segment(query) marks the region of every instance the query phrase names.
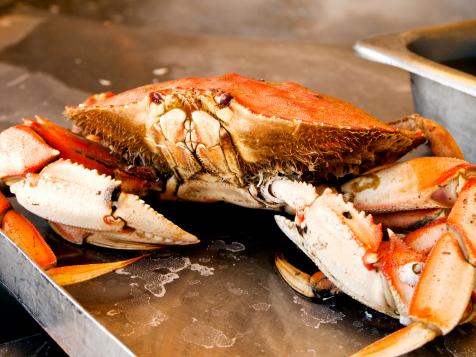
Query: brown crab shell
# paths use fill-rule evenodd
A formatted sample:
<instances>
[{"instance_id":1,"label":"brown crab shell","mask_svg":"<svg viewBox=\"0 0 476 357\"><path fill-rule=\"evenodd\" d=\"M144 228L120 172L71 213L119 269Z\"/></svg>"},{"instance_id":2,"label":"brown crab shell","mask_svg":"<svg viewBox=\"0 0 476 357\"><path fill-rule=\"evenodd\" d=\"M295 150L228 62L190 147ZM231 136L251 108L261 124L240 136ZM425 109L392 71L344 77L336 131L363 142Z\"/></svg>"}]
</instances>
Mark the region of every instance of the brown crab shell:
<instances>
[{"instance_id":1,"label":"brown crab shell","mask_svg":"<svg viewBox=\"0 0 476 357\"><path fill-rule=\"evenodd\" d=\"M234 73L216 77L202 78L188 78L147 85L112 96L103 96L100 101L91 100L80 106L66 108L65 115L86 134L98 135L117 152L133 161L139 158L142 164L154 166L162 173L171 173L161 153L151 153L145 142L146 126L144 116L140 112L146 110L143 104L147 97L150 103L154 94L165 95L178 91L187 93L191 96L202 94L220 95L226 93L233 99L227 104L233 113L232 119L220 122L231 137L244 176L253 176L263 171L272 174L278 173L297 176L309 176L313 179L343 176L347 174L357 174L374 166L393 161L424 141L422 133L393 128L348 103L324 94L317 93L295 83L275 83L252 79Z\"/></svg>"}]
</instances>

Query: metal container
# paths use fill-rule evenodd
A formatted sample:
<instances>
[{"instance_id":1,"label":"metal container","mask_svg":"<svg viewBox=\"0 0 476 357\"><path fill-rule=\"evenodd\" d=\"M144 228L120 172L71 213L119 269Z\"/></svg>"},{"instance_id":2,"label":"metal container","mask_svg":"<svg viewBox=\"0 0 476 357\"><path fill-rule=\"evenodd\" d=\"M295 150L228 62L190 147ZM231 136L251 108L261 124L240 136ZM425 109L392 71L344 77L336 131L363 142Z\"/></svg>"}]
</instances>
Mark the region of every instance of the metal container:
<instances>
[{"instance_id":1,"label":"metal container","mask_svg":"<svg viewBox=\"0 0 476 357\"><path fill-rule=\"evenodd\" d=\"M32 260L13 242L5 235L0 232L0 281L27 309L33 317L47 332L69 355L78 356L110 356L123 357L134 356L130 350L71 297L65 290L60 287Z\"/></svg>"},{"instance_id":2,"label":"metal container","mask_svg":"<svg viewBox=\"0 0 476 357\"><path fill-rule=\"evenodd\" d=\"M416 112L442 123L453 135L462 148L466 158L470 161L476 162L476 147L473 143L476 134L476 20L416 29L394 34L384 35L358 41L354 47L355 51L364 58L402 68L410 72L413 96Z\"/></svg>"}]
</instances>

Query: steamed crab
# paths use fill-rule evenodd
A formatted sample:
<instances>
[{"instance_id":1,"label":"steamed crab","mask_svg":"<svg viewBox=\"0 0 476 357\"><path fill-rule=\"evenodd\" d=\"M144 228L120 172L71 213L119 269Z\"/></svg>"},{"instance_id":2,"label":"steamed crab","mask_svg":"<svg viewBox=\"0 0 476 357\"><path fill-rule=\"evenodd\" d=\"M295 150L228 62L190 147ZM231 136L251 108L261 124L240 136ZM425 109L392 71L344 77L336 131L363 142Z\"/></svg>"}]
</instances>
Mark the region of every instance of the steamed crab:
<instances>
[{"instance_id":1,"label":"steamed crab","mask_svg":"<svg viewBox=\"0 0 476 357\"><path fill-rule=\"evenodd\" d=\"M198 239L175 225L138 198L150 190L157 191L160 199L179 199L203 202L224 201L247 207L271 209L293 215L293 220L277 214L276 220L282 231L315 262L321 272L318 279L307 276L282 259L277 259L278 269L290 285L308 295L317 289L339 289L367 306L399 319L406 327L367 347L356 355L398 355L415 349L474 317L472 295L475 280L476 247L474 226L476 188L475 167L464 160L456 143L442 127L418 116L411 116L387 125L345 102L314 92L294 83L270 83L230 74L220 77L183 79L145 86L116 95L108 93L93 96L81 105L67 108L65 113L72 121L74 134L42 118L26 119L24 124L9 128L0 134L0 176L23 207L49 221L54 230L69 241L123 249L152 249L163 244L194 244ZM18 241L37 262L64 283L76 282L132 263L128 261L83 267L49 268L55 264L54 255L32 226L0 200L3 230ZM397 159L427 140L435 156L394 163ZM351 176L355 178L336 188L323 187L323 183Z\"/></svg>"}]
</instances>

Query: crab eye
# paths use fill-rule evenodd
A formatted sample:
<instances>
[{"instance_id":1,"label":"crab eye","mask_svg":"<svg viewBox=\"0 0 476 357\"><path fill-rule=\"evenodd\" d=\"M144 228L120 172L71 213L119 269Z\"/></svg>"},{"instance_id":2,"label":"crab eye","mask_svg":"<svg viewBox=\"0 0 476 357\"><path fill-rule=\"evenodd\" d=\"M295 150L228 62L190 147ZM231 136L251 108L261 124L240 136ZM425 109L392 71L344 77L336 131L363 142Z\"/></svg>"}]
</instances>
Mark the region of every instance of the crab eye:
<instances>
[{"instance_id":1,"label":"crab eye","mask_svg":"<svg viewBox=\"0 0 476 357\"><path fill-rule=\"evenodd\" d=\"M399 269L399 280L402 282L412 286L416 285L418 281L424 265L422 262L412 262L404 265Z\"/></svg>"},{"instance_id":2,"label":"crab eye","mask_svg":"<svg viewBox=\"0 0 476 357\"><path fill-rule=\"evenodd\" d=\"M228 105L233 98L230 94L226 93L224 93L214 98L216 103L223 107Z\"/></svg>"},{"instance_id":3,"label":"crab eye","mask_svg":"<svg viewBox=\"0 0 476 357\"><path fill-rule=\"evenodd\" d=\"M163 98L159 92L154 92L150 94L150 100L156 104L160 104L163 100Z\"/></svg>"}]
</instances>

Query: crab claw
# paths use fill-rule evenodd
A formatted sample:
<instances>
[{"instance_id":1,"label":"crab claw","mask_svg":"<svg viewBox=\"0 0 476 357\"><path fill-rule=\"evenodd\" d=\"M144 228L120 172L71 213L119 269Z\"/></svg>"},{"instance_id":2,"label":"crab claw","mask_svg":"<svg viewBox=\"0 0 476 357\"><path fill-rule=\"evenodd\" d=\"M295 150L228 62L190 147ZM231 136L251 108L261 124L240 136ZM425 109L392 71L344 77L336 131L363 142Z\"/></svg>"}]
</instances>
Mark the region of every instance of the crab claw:
<instances>
[{"instance_id":1,"label":"crab claw","mask_svg":"<svg viewBox=\"0 0 476 357\"><path fill-rule=\"evenodd\" d=\"M322 194L298 198L305 190L299 190L300 184L288 180L286 190L280 191L284 184L271 186L274 196L288 199L285 203L307 202L300 216L293 221L281 216L275 216L280 229L307 254L319 268L339 289L367 306L393 317L400 318L400 322L408 326L363 349L355 356L395 356L412 351L430 341L439 335L446 334L458 324L474 317L471 298L476 276L474 267L471 263L476 233L474 229L473 214L476 203L476 179L464 177L465 183L447 220L442 220L420 230L407 240L408 244L389 230L389 241L382 241L381 226L374 223L371 216L358 211L352 203L344 201L343 196L326 189ZM290 199L289 187L296 186L295 197ZM462 167L458 161L452 171L456 175ZM427 257L428 245L434 245ZM456 177L448 175L450 181ZM419 248L414 250L410 245Z\"/></svg>"},{"instance_id":2,"label":"crab claw","mask_svg":"<svg viewBox=\"0 0 476 357\"><path fill-rule=\"evenodd\" d=\"M438 336L449 333L457 324L467 322L473 318L475 314L471 297L476 279L474 252L476 232L474 228L474 215L476 192L476 178L469 178L461 190L448 218L439 220L408 235L404 240L413 249L406 255L414 255L418 259L418 255L429 253L422 270L422 261L412 264L412 271L408 271L406 284L396 278L395 262L399 261L399 255L388 251L380 267L390 283L396 301L403 316L408 319L408 326L361 350L354 356L399 355L409 352L423 345ZM415 272L415 264L419 264ZM417 284L411 284L412 279Z\"/></svg>"},{"instance_id":3,"label":"crab claw","mask_svg":"<svg viewBox=\"0 0 476 357\"><path fill-rule=\"evenodd\" d=\"M365 174L346 183L340 188L352 200L356 208L373 214L390 212L440 208L451 208L454 204L462 187L469 177L475 174L475 167L467 162L459 159L438 157L423 157L374 169Z\"/></svg>"},{"instance_id":4,"label":"crab claw","mask_svg":"<svg viewBox=\"0 0 476 357\"><path fill-rule=\"evenodd\" d=\"M275 197L289 198L286 202L291 205L297 198L290 198L290 192L301 193L309 192L297 202L307 202L300 212L296 212L296 218L294 222L282 216L275 216L276 221L281 230L298 246L339 289L362 303L388 315L396 317L394 301L385 279L373 266L378 260L378 248L382 239L382 233L381 226L374 223L372 217L357 211L351 203L344 201L343 196L327 189L319 196L308 188L299 190L303 184L291 181L286 181L278 185L272 184L272 191ZM293 186L297 187L293 192L288 189Z\"/></svg>"},{"instance_id":5,"label":"crab claw","mask_svg":"<svg viewBox=\"0 0 476 357\"><path fill-rule=\"evenodd\" d=\"M389 241L382 242L379 248L379 258L376 266L386 279L396 306L396 310L401 323L407 325L409 322L409 315L408 308L424 266L425 266L426 256L413 250L401 239L390 230L388 231Z\"/></svg>"},{"instance_id":6,"label":"crab claw","mask_svg":"<svg viewBox=\"0 0 476 357\"><path fill-rule=\"evenodd\" d=\"M12 209L10 204L4 195L0 193L0 218L2 231L26 254L43 269L60 285L70 285L85 281L105 274L117 269L122 268L143 258L145 256L141 256L126 260L108 263L89 264L59 267L54 267L57 263L57 258L43 237L30 221L20 214Z\"/></svg>"},{"instance_id":7,"label":"crab claw","mask_svg":"<svg viewBox=\"0 0 476 357\"><path fill-rule=\"evenodd\" d=\"M139 242L161 244L190 244L199 242L197 238L181 229L155 211L136 196L119 191L121 182L105 175L101 175L95 170L90 170L80 165L67 160L58 160L47 166L38 174L28 174L26 178L11 185L10 189L16 196L19 203L31 212L51 221L66 225L80 228L89 232L99 232L111 233L115 235L116 240L120 240L121 233L134 233L134 241ZM96 241L100 240L96 234Z\"/></svg>"}]
</instances>

